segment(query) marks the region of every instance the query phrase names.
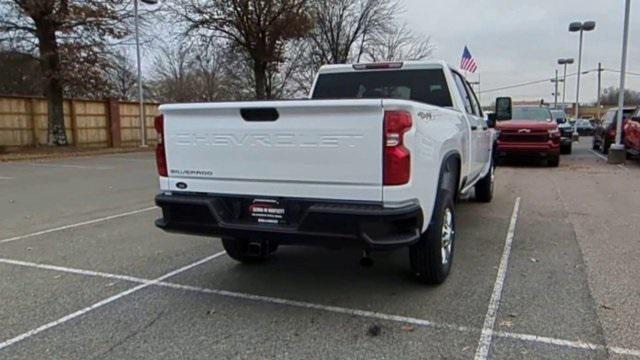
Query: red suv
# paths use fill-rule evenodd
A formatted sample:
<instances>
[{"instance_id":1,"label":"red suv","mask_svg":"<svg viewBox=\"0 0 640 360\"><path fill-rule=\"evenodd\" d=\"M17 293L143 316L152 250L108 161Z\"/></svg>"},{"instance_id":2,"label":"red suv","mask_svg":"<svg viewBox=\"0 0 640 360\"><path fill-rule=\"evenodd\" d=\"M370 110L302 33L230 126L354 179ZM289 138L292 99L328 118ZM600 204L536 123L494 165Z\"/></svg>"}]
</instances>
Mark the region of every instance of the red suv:
<instances>
[{"instance_id":1,"label":"red suv","mask_svg":"<svg viewBox=\"0 0 640 360\"><path fill-rule=\"evenodd\" d=\"M628 153L635 156L640 156L640 106L638 106L633 113L624 124L623 134L624 136L623 141Z\"/></svg>"},{"instance_id":2,"label":"red suv","mask_svg":"<svg viewBox=\"0 0 640 360\"><path fill-rule=\"evenodd\" d=\"M602 118L599 124L595 127L592 145L593 150L600 150L604 154L608 153L609 148L615 141L617 118L619 107L608 109ZM622 124L622 136L625 137L625 126L627 118L631 116L635 109L631 107L624 107L622 114L623 121Z\"/></svg>"},{"instance_id":3,"label":"red suv","mask_svg":"<svg viewBox=\"0 0 640 360\"><path fill-rule=\"evenodd\" d=\"M529 155L540 156L546 158L548 165L554 167L559 166L560 154L560 148L561 134L556 123L549 109L544 107L534 106L514 106L512 112L512 119L508 121L497 121L496 128L499 132L496 150L497 156L502 157L514 154Z\"/></svg>"}]
</instances>

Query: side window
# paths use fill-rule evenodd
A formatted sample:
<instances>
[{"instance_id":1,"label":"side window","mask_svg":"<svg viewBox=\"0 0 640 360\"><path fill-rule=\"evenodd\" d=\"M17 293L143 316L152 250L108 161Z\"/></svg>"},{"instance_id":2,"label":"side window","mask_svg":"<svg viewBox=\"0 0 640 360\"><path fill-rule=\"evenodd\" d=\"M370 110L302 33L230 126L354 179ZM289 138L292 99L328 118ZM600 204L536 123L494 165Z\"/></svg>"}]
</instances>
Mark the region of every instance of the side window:
<instances>
[{"instance_id":1,"label":"side window","mask_svg":"<svg viewBox=\"0 0 640 360\"><path fill-rule=\"evenodd\" d=\"M469 83L465 81L467 92L470 96L470 98L474 111L474 115L481 117L482 117L482 112L481 107L477 98L473 90L473 89Z\"/></svg>"},{"instance_id":2,"label":"side window","mask_svg":"<svg viewBox=\"0 0 640 360\"><path fill-rule=\"evenodd\" d=\"M466 112L466 113L471 114L473 114L473 108L469 97L464 84L464 81L458 73L452 72L453 76L460 96L463 100Z\"/></svg>"},{"instance_id":3,"label":"side window","mask_svg":"<svg viewBox=\"0 0 640 360\"><path fill-rule=\"evenodd\" d=\"M603 120L603 125L606 126L613 121L613 119L615 112L616 111L610 110L605 114L605 116Z\"/></svg>"}]
</instances>

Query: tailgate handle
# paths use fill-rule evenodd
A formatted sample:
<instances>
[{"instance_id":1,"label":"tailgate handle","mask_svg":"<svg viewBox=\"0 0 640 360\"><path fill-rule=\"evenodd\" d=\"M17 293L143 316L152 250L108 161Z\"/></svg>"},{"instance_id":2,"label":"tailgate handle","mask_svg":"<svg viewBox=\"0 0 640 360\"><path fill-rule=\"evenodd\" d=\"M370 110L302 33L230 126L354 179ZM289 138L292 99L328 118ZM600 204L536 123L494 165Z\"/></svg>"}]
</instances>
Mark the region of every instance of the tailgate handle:
<instances>
[{"instance_id":1,"label":"tailgate handle","mask_svg":"<svg viewBox=\"0 0 640 360\"><path fill-rule=\"evenodd\" d=\"M242 118L246 121L276 121L279 117L278 111L274 108L244 108L240 110Z\"/></svg>"}]
</instances>

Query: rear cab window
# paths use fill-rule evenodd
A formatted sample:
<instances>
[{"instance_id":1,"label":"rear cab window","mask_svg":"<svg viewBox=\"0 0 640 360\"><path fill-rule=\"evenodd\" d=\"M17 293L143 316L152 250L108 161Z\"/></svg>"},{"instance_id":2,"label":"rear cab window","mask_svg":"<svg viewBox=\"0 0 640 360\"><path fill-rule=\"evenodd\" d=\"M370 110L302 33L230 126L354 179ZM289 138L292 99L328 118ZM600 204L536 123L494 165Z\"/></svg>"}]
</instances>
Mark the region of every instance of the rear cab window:
<instances>
[{"instance_id":1,"label":"rear cab window","mask_svg":"<svg viewBox=\"0 0 640 360\"><path fill-rule=\"evenodd\" d=\"M312 99L373 99L386 98L410 100L442 107L452 107L452 102L444 74L442 69L417 69L395 70L381 70L327 73L319 73L312 95Z\"/></svg>"}]
</instances>

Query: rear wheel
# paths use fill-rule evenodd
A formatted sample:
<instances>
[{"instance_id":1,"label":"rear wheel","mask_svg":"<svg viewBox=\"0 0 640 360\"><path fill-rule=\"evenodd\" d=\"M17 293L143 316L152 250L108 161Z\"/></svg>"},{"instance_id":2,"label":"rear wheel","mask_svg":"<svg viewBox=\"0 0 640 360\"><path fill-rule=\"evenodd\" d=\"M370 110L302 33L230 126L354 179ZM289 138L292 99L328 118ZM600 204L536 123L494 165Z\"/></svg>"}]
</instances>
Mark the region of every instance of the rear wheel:
<instances>
[{"instance_id":1,"label":"rear wheel","mask_svg":"<svg viewBox=\"0 0 640 360\"><path fill-rule=\"evenodd\" d=\"M572 152L572 144L567 145L561 146L561 153L564 154L571 154Z\"/></svg>"},{"instance_id":2,"label":"rear wheel","mask_svg":"<svg viewBox=\"0 0 640 360\"><path fill-rule=\"evenodd\" d=\"M451 171L447 174L443 174L439 191L431 221L426 231L418 242L410 247L410 261L412 270L421 282L429 284L442 284L449 274L454 253L455 237L455 216L454 197L457 187L455 183L457 176L457 169L449 168L445 165L444 171ZM453 183L445 184L446 180L451 182L453 178Z\"/></svg>"},{"instance_id":3,"label":"rear wheel","mask_svg":"<svg viewBox=\"0 0 640 360\"><path fill-rule=\"evenodd\" d=\"M597 150L599 149L599 145L596 141L596 137L594 136L593 135L592 142L592 150Z\"/></svg>"},{"instance_id":4,"label":"rear wheel","mask_svg":"<svg viewBox=\"0 0 640 360\"><path fill-rule=\"evenodd\" d=\"M252 263L261 262L265 260L278 249L278 244L274 242L258 241L252 241L248 239L233 238L229 237L224 237L222 240L223 246L228 255L233 259L245 263Z\"/></svg>"}]
</instances>

